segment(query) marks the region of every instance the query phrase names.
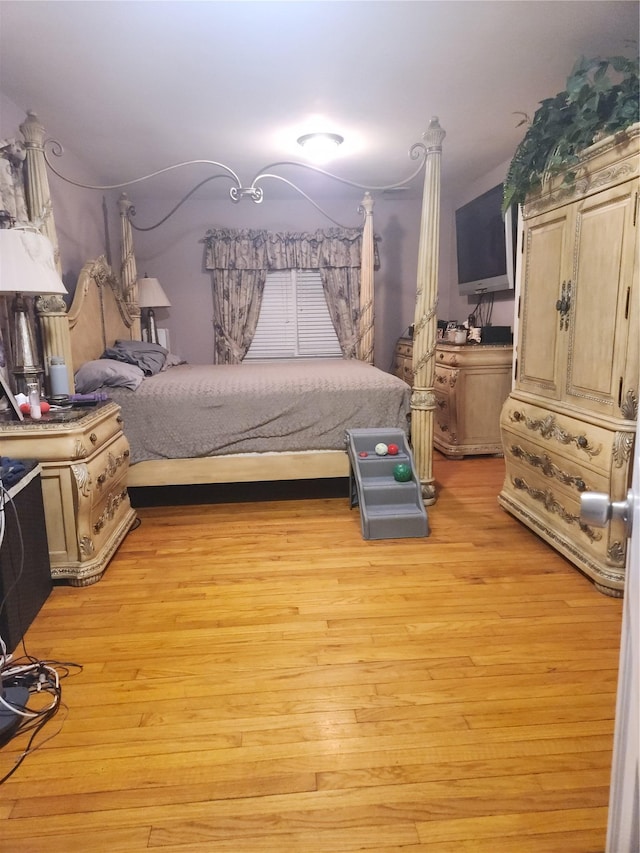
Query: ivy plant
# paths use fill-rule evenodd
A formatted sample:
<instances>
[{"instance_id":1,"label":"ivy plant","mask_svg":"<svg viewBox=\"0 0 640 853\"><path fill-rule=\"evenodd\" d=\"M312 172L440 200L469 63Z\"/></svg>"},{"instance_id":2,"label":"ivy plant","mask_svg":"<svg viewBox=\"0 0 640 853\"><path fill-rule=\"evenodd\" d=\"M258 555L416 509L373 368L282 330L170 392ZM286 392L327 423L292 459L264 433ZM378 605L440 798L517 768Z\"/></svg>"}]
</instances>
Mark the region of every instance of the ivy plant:
<instances>
[{"instance_id":1,"label":"ivy plant","mask_svg":"<svg viewBox=\"0 0 640 853\"><path fill-rule=\"evenodd\" d=\"M512 159L504 184L503 210L507 210L510 205L523 202L528 193L537 189L549 178L566 169L565 182L571 181L574 176L569 167L577 162L579 152L602 136L619 132L640 119L640 92L638 70L638 58L630 59L620 56L605 58L579 58L566 81L566 89L553 97L543 100L531 121L525 116L520 124L528 123L528 128Z\"/></svg>"}]
</instances>

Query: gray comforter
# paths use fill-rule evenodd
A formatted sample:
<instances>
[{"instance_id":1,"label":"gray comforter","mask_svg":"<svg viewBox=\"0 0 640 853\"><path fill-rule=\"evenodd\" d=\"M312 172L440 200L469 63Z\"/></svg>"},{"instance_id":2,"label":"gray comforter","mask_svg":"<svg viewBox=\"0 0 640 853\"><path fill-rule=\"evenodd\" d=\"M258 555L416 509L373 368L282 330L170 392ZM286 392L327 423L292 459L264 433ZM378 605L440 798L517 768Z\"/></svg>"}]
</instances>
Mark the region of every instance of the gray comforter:
<instances>
[{"instance_id":1,"label":"gray comforter","mask_svg":"<svg viewBox=\"0 0 640 853\"><path fill-rule=\"evenodd\" d=\"M368 364L355 360L328 359L295 362L228 365L180 365L145 379L136 391L108 388L109 394L122 408L124 431L130 443L132 464L147 460L201 457L242 453L345 449L345 429L352 428L392 427L406 430L410 403L410 388L405 382Z\"/></svg>"}]
</instances>

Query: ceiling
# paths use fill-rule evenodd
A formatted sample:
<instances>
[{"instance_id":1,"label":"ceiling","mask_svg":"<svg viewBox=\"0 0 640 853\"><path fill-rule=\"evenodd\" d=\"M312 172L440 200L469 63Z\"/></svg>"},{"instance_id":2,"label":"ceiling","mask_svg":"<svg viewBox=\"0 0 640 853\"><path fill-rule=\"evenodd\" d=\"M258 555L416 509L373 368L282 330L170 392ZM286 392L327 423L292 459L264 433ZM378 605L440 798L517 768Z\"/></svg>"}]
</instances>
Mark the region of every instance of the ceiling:
<instances>
[{"instance_id":1,"label":"ceiling","mask_svg":"<svg viewBox=\"0 0 640 853\"><path fill-rule=\"evenodd\" d=\"M0 88L17 107L35 110L49 133L82 158L99 183L115 184L187 159L211 159L227 163L246 186L262 167L279 160L302 159L296 138L319 128L345 136L338 158L327 169L362 184L381 186L401 181L416 165L407 157L410 146L419 140L434 114L446 131L442 162L443 184L454 192L509 159L523 134L519 113L533 114L540 100L561 90L577 56L636 55L640 8L637 2L554 0L473 1L321 0L208 2L67 0L0 0ZM212 173L200 165L187 176L174 173L147 186L146 192L176 192ZM299 171L291 167L281 172L295 179ZM65 172L64 157L57 166Z\"/></svg>"}]
</instances>

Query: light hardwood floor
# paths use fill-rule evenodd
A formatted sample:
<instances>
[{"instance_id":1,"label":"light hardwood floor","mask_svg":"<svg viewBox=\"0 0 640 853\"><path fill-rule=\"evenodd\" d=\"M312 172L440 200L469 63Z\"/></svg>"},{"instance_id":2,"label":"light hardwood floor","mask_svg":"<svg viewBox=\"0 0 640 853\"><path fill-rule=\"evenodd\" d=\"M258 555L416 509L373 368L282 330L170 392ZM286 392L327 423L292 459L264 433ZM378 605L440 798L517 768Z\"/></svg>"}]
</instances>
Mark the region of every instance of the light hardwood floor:
<instances>
[{"instance_id":1,"label":"light hardwood floor","mask_svg":"<svg viewBox=\"0 0 640 853\"><path fill-rule=\"evenodd\" d=\"M154 848L160 853L423 853L601 853L604 849L622 602L600 594L575 568L496 505L504 469L502 459L435 460L439 499L429 512L432 535L424 539L363 541L358 516L346 497L140 508L141 525L126 538L100 583L84 589L56 587L25 637L31 655L83 664L83 672L62 682L68 711L61 731L28 759L0 790L0 849L5 853L136 853ZM0 750L0 771L6 772L16 752L15 743Z\"/></svg>"}]
</instances>

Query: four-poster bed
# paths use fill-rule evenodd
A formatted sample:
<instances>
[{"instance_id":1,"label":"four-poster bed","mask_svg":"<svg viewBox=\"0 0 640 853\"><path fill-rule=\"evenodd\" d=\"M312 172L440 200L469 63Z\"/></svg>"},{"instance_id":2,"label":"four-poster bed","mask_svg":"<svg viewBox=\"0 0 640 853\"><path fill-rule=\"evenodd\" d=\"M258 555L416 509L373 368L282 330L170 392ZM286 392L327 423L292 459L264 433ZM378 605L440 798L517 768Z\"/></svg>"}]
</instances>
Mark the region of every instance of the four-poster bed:
<instances>
[{"instance_id":1,"label":"four-poster bed","mask_svg":"<svg viewBox=\"0 0 640 853\"><path fill-rule=\"evenodd\" d=\"M121 254L120 276L114 275L102 257L85 265L80 276L72 305L67 311L61 299L40 299L37 306L46 366L52 355L64 356L70 380L81 365L96 359L117 340L140 341L140 310L137 303L137 272L131 227L131 203L124 193L120 198ZM435 405L433 383L436 330L440 162L443 133L436 118L432 120L420 146L425 157L424 192L419 246L418 277L414 323L414 388L410 398L412 446L425 503L433 503L435 499L432 471L432 425ZM348 460L344 447L337 448L334 443L298 450L251 450L244 452L217 451L165 459L162 451L148 458L134 452L127 485L134 486L339 477L348 475ZM360 367L379 378L379 373L404 386L408 409L409 390L400 380L373 367L373 268L374 264L373 199L367 192L360 208L364 215L357 357ZM26 143L30 210L44 212L42 229L58 249L45 160L45 133L36 116L30 113L21 127ZM110 396L124 408L124 430L127 435L127 405L138 393L109 388ZM406 412L397 398L391 407L405 424L378 422L364 424L370 426L406 427ZM392 416L380 406L373 405L382 411L383 422ZM234 188L238 196L250 190ZM166 374L184 369L174 366ZM397 397L398 387L389 391ZM365 417L375 418L375 410Z\"/></svg>"}]
</instances>

